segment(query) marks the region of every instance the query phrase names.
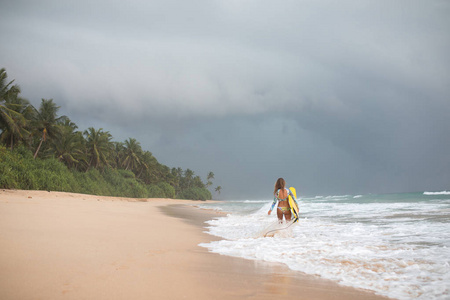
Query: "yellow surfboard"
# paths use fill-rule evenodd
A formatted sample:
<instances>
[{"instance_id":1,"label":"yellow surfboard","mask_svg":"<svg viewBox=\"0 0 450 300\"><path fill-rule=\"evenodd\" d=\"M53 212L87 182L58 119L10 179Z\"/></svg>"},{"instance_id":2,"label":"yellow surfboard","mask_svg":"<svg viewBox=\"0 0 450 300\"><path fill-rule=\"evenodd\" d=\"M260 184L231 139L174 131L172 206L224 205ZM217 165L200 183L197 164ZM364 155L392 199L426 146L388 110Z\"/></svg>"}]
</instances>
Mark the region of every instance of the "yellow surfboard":
<instances>
[{"instance_id":1,"label":"yellow surfboard","mask_svg":"<svg viewBox=\"0 0 450 300\"><path fill-rule=\"evenodd\" d=\"M295 199L297 199L296 193L296 189L294 187L290 187L289 189L292 193L294 196L294 200L290 194L289 197L289 205L291 209L291 211L294 217L294 222L297 222L299 218L299 209Z\"/></svg>"}]
</instances>

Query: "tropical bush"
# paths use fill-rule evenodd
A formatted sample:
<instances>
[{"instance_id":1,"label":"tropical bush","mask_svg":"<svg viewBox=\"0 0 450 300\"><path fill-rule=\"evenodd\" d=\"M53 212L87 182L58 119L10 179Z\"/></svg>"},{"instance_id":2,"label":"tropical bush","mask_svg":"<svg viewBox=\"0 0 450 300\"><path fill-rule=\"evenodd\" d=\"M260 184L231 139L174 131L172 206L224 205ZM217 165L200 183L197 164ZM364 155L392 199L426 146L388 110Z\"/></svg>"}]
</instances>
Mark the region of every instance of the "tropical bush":
<instances>
[{"instance_id":1,"label":"tropical bush","mask_svg":"<svg viewBox=\"0 0 450 300\"><path fill-rule=\"evenodd\" d=\"M208 200L212 199L212 195L211 195L210 191L205 188L201 188L195 187L186 190L180 193L177 197L177 198L182 199L201 200Z\"/></svg>"},{"instance_id":2,"label":"tropical bush","mask_svg":"<svg viewBox=\"0 0 450 300\"><path fill-rule=\"evenodd\" d=\"M157 184L157 188L158 187L163 191L164 195L163 197L168 198L175 198L175 191L174 187L169 184L165 182L161 182Z\"/></svg>"}]
</instances>

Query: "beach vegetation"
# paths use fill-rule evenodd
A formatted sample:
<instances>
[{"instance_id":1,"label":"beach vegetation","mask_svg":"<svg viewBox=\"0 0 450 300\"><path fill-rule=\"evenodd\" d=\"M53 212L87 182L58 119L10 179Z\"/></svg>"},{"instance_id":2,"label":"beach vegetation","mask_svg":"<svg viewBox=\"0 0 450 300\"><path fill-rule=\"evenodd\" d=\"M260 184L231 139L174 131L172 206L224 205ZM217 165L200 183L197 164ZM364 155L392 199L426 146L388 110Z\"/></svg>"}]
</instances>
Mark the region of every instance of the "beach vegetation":
<instances>
[{"instance_id":1,"label":"beach vegetation","mask_svg":"<svg viewBox=\"0 0 450 300\"><path fill-rule=\"evenodd\" d=\"M7 82L7 74L3 67L0 71L0 127L1 131L0 136L0 142L12 149L21 143L25 142L29 137L27 117L30 117L31 107L28 101L20 97L20 87L17 85L13 85L14 80Z\"/></svg>"},{"instance_id":2,"label":"beach vegetation","mask_svg":"<svg viewBox=\"0 0 450 300\"><path fill-rule=\"evenodd\" d=\"M212 195L211 195L210 191L204 188L194 187L187 189L180 193L177 197L181 199L203 200L208 200L212 199Z\"/></svg>"},{"instance_id":3,"label":"beach vegetation","mask_svg":"<svg viewBox=\"0 0 450 300\"><path fill-rule=\"evenodd\" d=\"M213 184L211 180L214 179L214 173L210 171L207 175L207 181L206 186L208 187L212 185Z\"/></svg>"},{"instance_id":4,"label":"beach vegetation","mask_svg":"<svg viewBox=\"0 0 450 300\"><path fill-rule=\"evenodd\" d=\"M86 153L88 160L88 168L103 169L110 166L111 156L112 151L113 147L112 139L112 135L108 132L103 131L103 127L97 130L91 127L84 131L84 135L86 139Z\"/></svg>"},{"instance_id":5,"label":"beach vegetation","mask_svg":"<svg viewBox=\"0 0 450 300\"><path fill-rule=\"evenodd\" d=\"M221 186L217 186L215 189L215 193L216 192L220 195L222 188Z\"/></svg>"},{"instance_id":6,"label":"beach vegetation","mask_svg":"<svg viewBox=\"0 0 450 300\"><path fill-rule=\"evenodd\" d=\"M42 98L39 109L35 111L35 113L32 117L31 123L31 127L36 134L33 136L38 137L38 142L34 156L36 158L42 146L43 142L55 140L60 135L61 131L60 123L64 121L66 117L65 116L57 117L57 113L60 107L55 104L52 99L47 100Z\"/></svg>"},{"instance_id":7,"label":"beach vegetation","mask_svg":"<svg viewBox=\"0 0 450 300\"><path fill-rule=\"evenodd\" d=\"M157 184L157 188L158 187L163 191L164 195L164 197L169 198L175 198L175 196L176 196L174 187L169 184L170 183L165 182L161 182ZM202 199L197 199L200 200Z\"/></svg>"},{"instance_id":8,"label":"beach vegetation","mask_svg":"<svg viewBox=\"0 0 450 300\"><path fill-rule=\"evenodd\" d=\"M214 176L213 172L208 172L206 185L191 169L171 168L158 162L151 152L144 150L136 139L130 138L122 142L113 141L113 136L102 128L96 130L93 126L81 132L77 125L66 116L59 116L58 112L60 108L53 99L42 99L38 109L32 106L29 101L20 96L20 87L7 79L7 72L2 68L0 72L0 188L9 189L39 190L72 192L98 195L143 198L156 197L201 200L207 200L212 198L209 187Z\"/></svg>"}]
</instances>

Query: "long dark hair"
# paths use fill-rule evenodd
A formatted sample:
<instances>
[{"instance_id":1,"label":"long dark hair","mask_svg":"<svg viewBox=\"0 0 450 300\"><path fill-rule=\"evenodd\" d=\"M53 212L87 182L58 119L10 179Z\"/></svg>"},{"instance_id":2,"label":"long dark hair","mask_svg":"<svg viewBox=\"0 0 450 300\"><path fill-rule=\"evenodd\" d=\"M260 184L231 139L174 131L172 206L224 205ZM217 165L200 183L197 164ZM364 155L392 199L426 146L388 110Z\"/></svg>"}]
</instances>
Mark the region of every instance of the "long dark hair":
<instances>
[{"instance_id":1,"label":"long dark hair","mask_svg":"<svg viewBox=\"0 0 450 300\"><path fill-rule=\"evenodd\" d=\"M285 184L286 184L284 179L282 178L278 178L278 179L275 184L274 189L274 196L279 189L283 189L285 188Z\"/></svg>"}]
</instances>

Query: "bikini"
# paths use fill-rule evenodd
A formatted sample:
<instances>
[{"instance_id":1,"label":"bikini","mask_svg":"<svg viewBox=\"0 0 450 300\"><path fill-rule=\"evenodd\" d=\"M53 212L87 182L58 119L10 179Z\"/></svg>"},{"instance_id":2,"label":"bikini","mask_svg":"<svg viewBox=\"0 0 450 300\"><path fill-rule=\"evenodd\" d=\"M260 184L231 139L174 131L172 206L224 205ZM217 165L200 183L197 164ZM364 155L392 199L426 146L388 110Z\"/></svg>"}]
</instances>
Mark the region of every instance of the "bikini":
<instances>
[{"instance_id":1,"label":"bikini","mask_svg":"<svg viewBox=\"0 0 450 300\"><path fill-rule=\"evenodd\" d=\"M283 199L282 199L278 197L280 190L278 190L275 197L272 205L271 210L272 211L274 207L277 202L277 201L282 202L287 201L290 194L290 191L286 189L287 191L287 197ZM290 207L282 207L278 206L277 208L284 214L290 212Z\"/></svg>"}]
</instances>

